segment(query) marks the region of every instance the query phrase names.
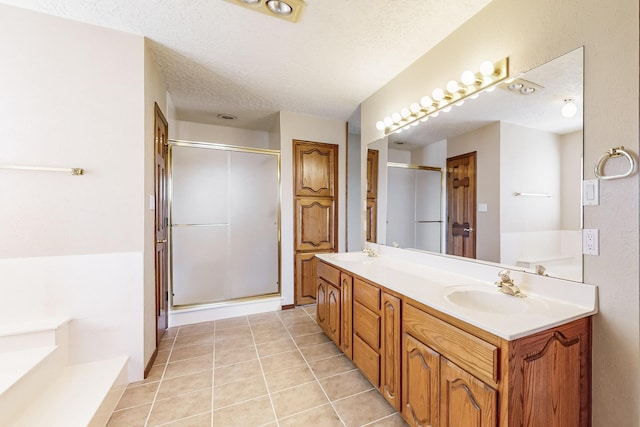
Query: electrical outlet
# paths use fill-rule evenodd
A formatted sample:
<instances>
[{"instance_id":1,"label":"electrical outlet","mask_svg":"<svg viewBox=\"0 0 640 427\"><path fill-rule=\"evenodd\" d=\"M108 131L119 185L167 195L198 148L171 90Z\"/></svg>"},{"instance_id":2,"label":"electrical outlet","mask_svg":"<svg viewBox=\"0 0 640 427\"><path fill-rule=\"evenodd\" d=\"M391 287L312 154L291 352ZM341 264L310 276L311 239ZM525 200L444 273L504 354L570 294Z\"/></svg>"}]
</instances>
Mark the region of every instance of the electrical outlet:
<instances>
[{"instance_id":1,"label":"electrical outlet","mask_svg":"<svg viewBox=\"0 0 640 427\"><path fill-rule=\"evenodd\" d=\"M599 229L583 229L583 254L592 255L599 255Z\"/></svg>"}]
</instances>

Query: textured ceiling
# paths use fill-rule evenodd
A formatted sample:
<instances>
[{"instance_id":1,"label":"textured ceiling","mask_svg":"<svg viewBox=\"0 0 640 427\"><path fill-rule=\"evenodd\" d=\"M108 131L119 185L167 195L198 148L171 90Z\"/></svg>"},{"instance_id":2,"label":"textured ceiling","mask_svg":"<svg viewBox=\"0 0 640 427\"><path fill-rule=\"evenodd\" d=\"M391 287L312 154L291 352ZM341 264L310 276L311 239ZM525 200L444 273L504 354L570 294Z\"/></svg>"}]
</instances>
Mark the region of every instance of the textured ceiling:
<instances>
[{"instance_id":1,"label":"textured ceiling","mask_svg":"<svg viewBox=\"0 0 640 427\"><path fill-rule=\"evenodd\" d=\"M168 90L176 106L178 119L259 130L269 130L277 112L283 110L348 120L359 104L491 1L489 0L309 0L299 22L294 24L240 7L222 0L0 0L0 2L146 36L151 40L151 46L167 82ZM239 117L233 123L215 117L220 113L228 113Z\"/></svg>"}]
</instances>

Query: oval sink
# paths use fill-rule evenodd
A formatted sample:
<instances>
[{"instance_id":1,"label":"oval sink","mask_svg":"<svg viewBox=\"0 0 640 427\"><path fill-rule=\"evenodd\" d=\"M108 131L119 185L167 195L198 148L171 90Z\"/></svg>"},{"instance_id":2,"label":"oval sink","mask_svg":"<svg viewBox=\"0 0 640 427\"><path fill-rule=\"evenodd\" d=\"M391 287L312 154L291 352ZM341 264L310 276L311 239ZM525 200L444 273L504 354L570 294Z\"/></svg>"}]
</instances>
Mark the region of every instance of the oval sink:
<instances>
[{"instance_id":1,"label":"oval sink","mask_svg":"<svg viewBox=\"0 0 640 427\"><path fill-rule=\"evenodd\" d=\"M533 311L543 310L548 307L545 302L535 297L529 297L521 298L508 295L501 293L498 289L471 287L457 287L454 289L449 289L445 295L445 299L452 304L475 311L498 314L520 314Z\"/></svg>"}]
</instances>

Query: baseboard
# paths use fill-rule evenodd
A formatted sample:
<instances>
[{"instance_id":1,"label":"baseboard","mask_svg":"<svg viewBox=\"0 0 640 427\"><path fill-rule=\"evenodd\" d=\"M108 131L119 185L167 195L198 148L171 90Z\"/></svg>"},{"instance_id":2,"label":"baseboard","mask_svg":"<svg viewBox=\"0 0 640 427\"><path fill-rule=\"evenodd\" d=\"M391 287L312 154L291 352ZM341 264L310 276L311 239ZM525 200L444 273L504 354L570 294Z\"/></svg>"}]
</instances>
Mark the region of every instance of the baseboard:
<instances>
[{"instance_id":1,"label":"baseboard","mask_svg":"<svg viewBox=\"0 0 640 427\"><path fill-rule=\"evenodd\" d=\"M143 378L147 378L149 373L152 368L158 353L158 351L157 347L156 347L150 359L145 368Z\"/></svg>"},{"instance_id":2,"label":"baseboard","mask_svg":"<svg viewBox=\"0 0 640 427\"><path fill-rule=\"evenodd\" d=\"M295 304L289 304L287 305L282 305L281 309L284 310L294 309L295 308Z\"/></svg>"}]
</instances>

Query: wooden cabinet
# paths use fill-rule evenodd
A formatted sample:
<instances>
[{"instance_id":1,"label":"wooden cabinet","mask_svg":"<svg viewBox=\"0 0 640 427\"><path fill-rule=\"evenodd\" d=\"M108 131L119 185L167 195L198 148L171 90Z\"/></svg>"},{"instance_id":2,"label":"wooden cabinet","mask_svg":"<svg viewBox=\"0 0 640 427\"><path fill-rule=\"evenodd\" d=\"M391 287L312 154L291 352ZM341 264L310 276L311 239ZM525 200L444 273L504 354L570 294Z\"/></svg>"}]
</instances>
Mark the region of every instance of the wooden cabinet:
<instances>
[{"instance_id":1,"label":"wooden cabinet","mask_svg":"<svg viewBox=\"0 0 640 427\"><path fill-rule=\"evenodd\" d=\"M340 341L342 324L341 323L341 302L342 298L340 292L340 272L337 268L332 267L325 263L319 262L317 265L317 298L316 317L319 325L338 347L342 344Z\"/></svg>"},{"instance_id":2,"label":"wooden cabinet","mask_svg":"<svg viewBox=\"0 0 640 427\"><path fill-rule=\"evenodd\" d=\"M353 290L353 359L354 363L370 381L396 409L400 409L400 382L401 372L400 368L401 354L401 325L400 314L401 304L399 298L389 293L383 292L381 288L354 277Z\"/></svg>"},{"instance_id":3,"label":"wooden cabinet","mask_svg":"<svg viewBox=\"0 0 640 427\"><path fill-rule=\"evenodd\" d=\"M508 341L479 328L323 262L319 261L316 266L317 300L317 318L324 331L345 353L391 405L400 412L409 425L425 427L519 427L524 426L591 427L590 397L591 393L591 317L584 318L516 340Z\"/></svg>"},{"instance_id":4,"label":"wooden cabinet","mask_svg":"<svg viewBox=\"0 0 640 427\"><path fill-rule=\"evenodd\" d=\"M353 306L352 300L353 288L353 277L347 273L341 272L340 275L340 289L342 301L341 302L341 344L340 346L343 352L349 359L353 359L352 340L352 328Z\"/></svg>"}]
</instances>

